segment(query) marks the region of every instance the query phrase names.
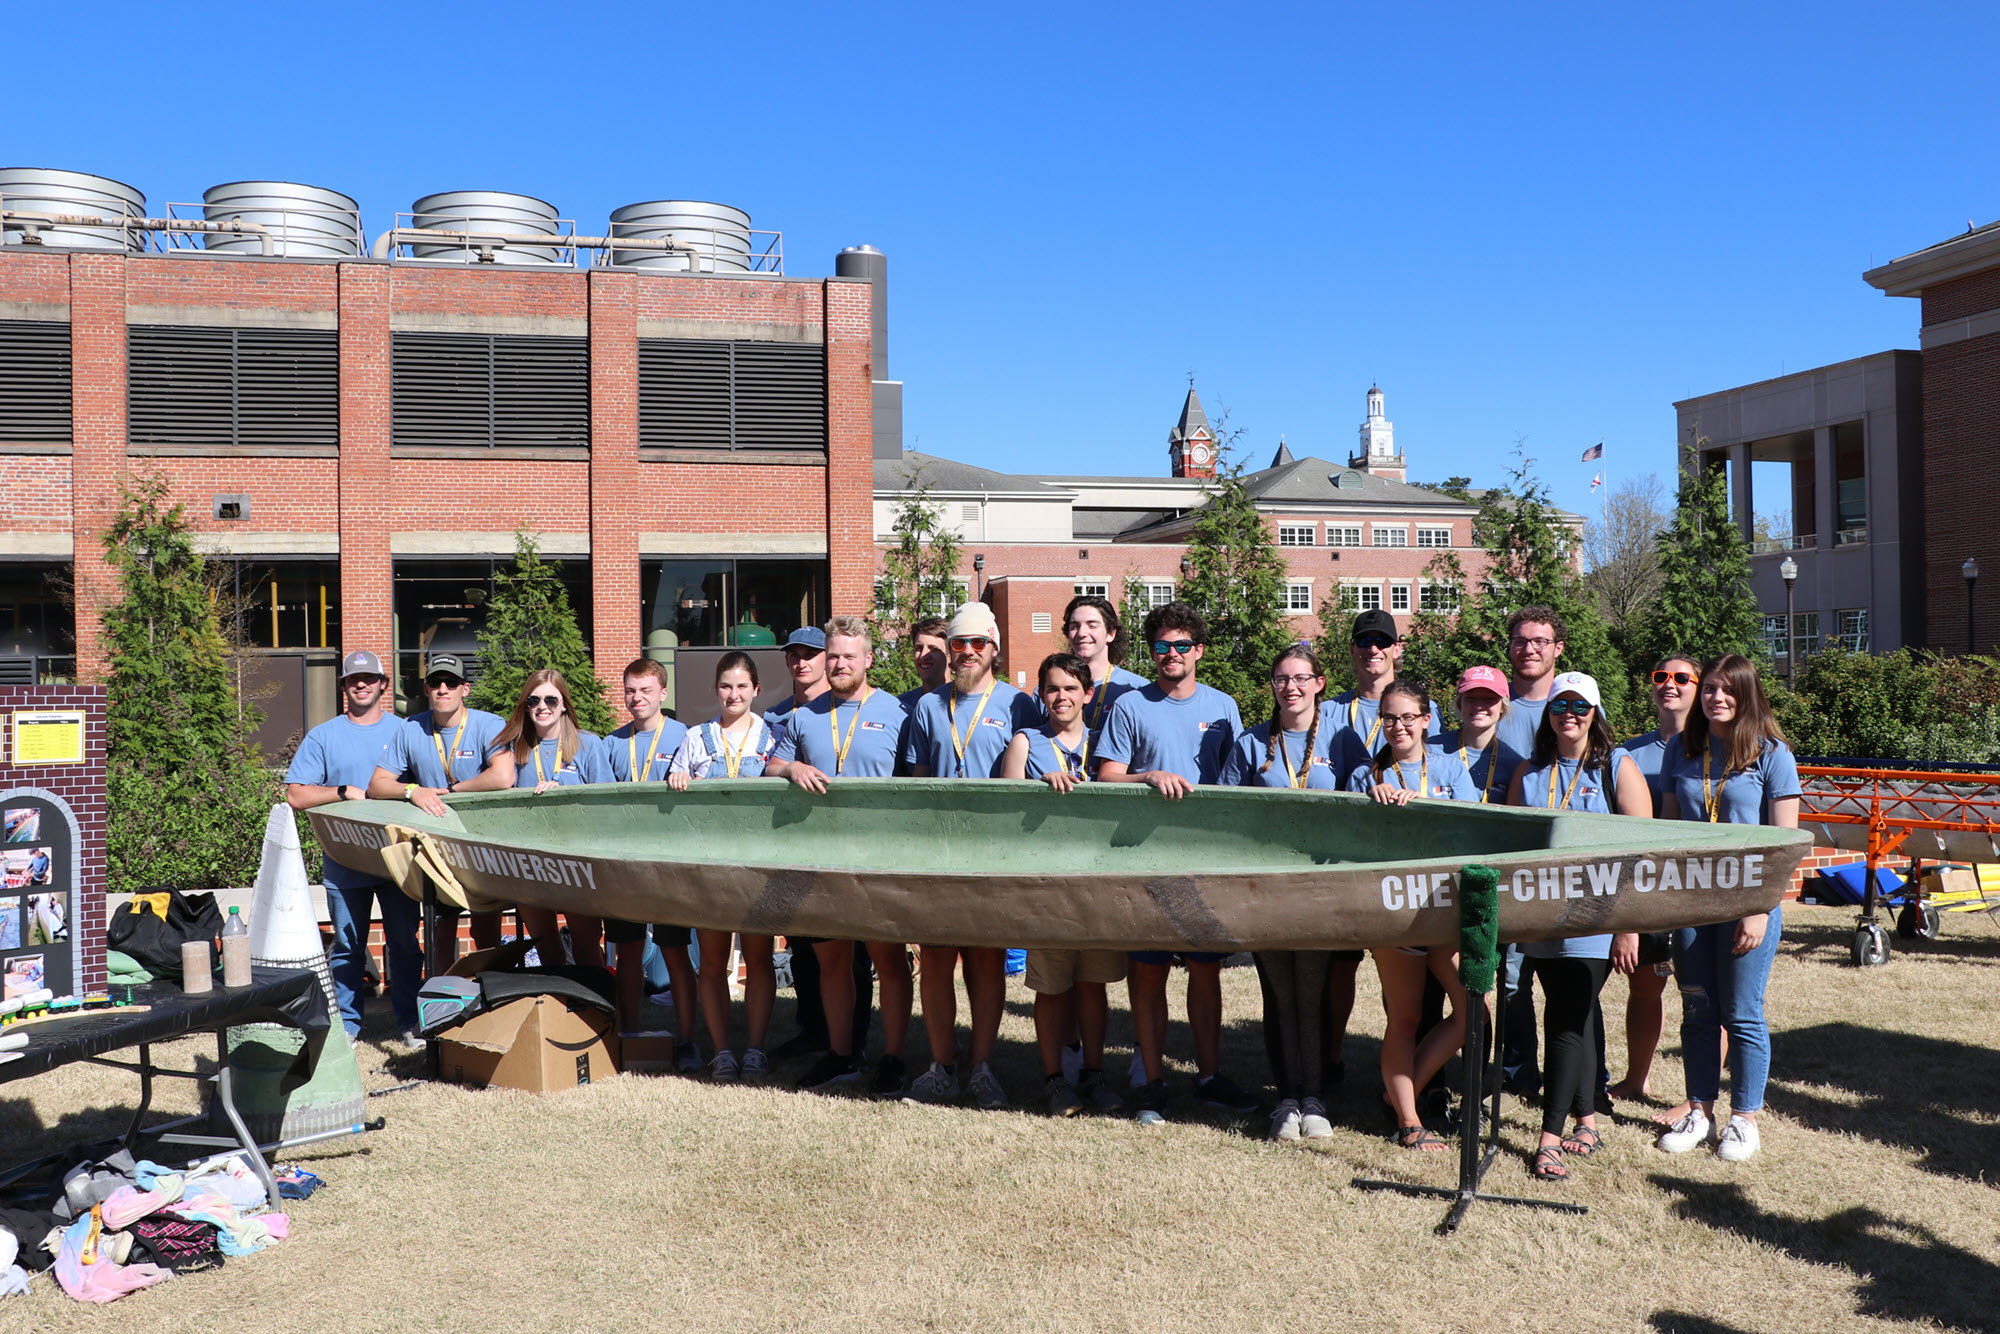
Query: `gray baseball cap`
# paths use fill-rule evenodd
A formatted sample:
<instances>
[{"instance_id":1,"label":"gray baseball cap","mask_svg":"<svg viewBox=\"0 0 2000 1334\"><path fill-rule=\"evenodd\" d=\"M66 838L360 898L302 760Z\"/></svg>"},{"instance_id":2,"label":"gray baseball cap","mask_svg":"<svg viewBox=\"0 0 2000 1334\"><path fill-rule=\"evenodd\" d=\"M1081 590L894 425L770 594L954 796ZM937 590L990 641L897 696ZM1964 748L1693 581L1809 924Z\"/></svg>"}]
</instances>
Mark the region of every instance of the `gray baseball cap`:
<instances>
[{"instance_id":1,"label":"gray baseball cap","mask_svg":"<svg viewBox=\"0 0 2000 1334\"><path fill-rule=\"evenodd\" d=\"M365 650L359 650L348 653L342 660L341 681L356 675L367 675L386 676L379 657L375 653Z\"/></svg>"},{"instance_id":2,"label":"gray baseball cap","mask_svg":"<svg viewBox=\"0 0 2000 1334\"><path fill-rule=\"evenodd\" d=\"M463 681L468 679L462 660L456 654L440 653L430 655L425 676L426 681L440 674L453 676Z\"/></svg>"}]
</instances>

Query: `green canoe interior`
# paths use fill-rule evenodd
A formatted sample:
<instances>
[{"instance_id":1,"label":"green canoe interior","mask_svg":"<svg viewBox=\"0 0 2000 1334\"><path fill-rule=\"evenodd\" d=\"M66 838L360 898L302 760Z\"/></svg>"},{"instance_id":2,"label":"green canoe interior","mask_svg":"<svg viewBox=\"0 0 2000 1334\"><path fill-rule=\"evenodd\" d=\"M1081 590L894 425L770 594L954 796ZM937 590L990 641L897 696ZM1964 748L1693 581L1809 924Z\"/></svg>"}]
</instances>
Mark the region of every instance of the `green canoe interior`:
<instances>
[{"instance_id":1,"label":"green canoe interior","mask_svg":"<svg viewBox=\"0 0 2000 1334\"><path fill-rule=\"evenodd\" d=\"M538 796L526 791L453 797L451 819L435 821L401 803L368 802L340 815L422 829L461 827L476 840L519 849L634 862L708 863L846 870L942 871L1043 876L1284 872L1346 864L1504 860L1549 851L1629 856L1660 848L1762 844L1779 831L1743 826L1658 822L1437 801L1392 808L1354 794L1246 788L1201 789L1174 803L1139 785L1090 785L1064 797L1038 782L885 779L836 782L823 797L807 794L779 780L708 780L677 794L664 784L564 788Z\"/></svg>"}]
</instances>

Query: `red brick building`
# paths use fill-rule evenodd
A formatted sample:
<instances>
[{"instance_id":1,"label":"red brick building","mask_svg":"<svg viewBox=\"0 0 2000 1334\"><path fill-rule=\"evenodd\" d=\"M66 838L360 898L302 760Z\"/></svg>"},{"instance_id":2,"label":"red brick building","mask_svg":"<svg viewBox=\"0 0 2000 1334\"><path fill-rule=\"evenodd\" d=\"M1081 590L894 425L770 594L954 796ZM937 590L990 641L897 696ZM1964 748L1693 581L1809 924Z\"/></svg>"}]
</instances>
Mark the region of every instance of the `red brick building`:
<instances>
[{"instance_id":1,"label":"red brick building","mask_svg":"<svg viewBox=\"0 0 2000 1334\"><path fill-rule=\"evenodd\" d=\"M135 243L66 248L54 234L28 240L16 226L0 255L0 683L56 678L101 679L97 609L116 594L100 540L126 478L162 473L206 546L242 583L247 635L273 684L266 744L332 712L334 662L342 649L396 650L406 692L420 679L425 652L472 647L494 565L512 557L515 529L526 528L561 567L606 678L645 647L772 642L798 626L868 607L876 562L869 511L876 369L871 364L871 288L866 281L563 263L439 263L400 257L299 258L195 249L140 251ZM73 624L54 586L74 579Z\"/></svg>"}]
</instances>

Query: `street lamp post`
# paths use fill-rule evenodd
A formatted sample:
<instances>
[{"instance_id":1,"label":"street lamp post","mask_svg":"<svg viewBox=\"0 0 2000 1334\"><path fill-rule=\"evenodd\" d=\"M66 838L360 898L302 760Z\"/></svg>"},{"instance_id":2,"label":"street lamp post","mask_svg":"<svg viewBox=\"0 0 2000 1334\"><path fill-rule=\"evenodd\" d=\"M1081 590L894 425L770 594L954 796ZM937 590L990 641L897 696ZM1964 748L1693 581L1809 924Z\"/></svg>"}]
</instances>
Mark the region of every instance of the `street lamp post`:
<instances>
[{"instance_id":1,"label":"street lamp post","mask_svg":"<svg viewBox=\"0 0 2000 1334\"><path fill-rule=\"evenodd\" d=\"M986 563L984 553L974 555L973 564L975 575L980 577L979 581L981 585L978 596L983 600L984 588L984 580L983 573Z\"/></svg>"},{"instance_id":2,"label":"street lamp post","mask_svg":"<svg viewBox=\"0 0 2000 1334\"><path fill-rule=\"evenodd\" d=\"M1974 590L1979 571L1976 558L1968 558L1960 568L1967 590L1967 652L1969 656L1976 652L1976 640L1974 630Z\"/></svg>"},{"instance_id":3,"label":"street lamp post","mask_svg":"<svg viewBox=\"0 0 2000 1334\"><path fill-rule=\"evenodd\" d=\"M1796 643L1794 610L1794 588L1798 570L1795 560L1787 554L1778 569L1785 588L1786 604L1787 670L1786 674L1788 686L1795 682L1796 668Z\"/></svg>"}]
</instances>

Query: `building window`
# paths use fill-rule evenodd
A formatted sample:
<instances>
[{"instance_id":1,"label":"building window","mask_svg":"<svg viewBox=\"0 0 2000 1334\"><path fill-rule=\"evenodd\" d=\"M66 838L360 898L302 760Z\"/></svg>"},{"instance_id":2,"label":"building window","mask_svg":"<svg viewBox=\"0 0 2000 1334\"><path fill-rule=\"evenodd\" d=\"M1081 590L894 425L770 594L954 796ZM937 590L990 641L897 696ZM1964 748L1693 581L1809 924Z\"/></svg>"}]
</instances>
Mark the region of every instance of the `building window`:
<instances>
[{"instance_id":1,"label":"building window","mask_svg":"<svg viewBox=\"0 0 2000 1334\"><path fill-rule=\"evenodd\" d=\"M1171 582L1159 581L1161 582L1148 582L1143 585L1146 605L1150 609L1165 606L1174 600L1176 585Z\"/></svg>"},{"instance_id":2,"label":"building window","mask_svg":"<svg viewBox=\"0 0 2000 1334\"><path fill-rule=\"evenodd\" d=\"M1296 525L1280 524L1277 530L1279 547L1311 547L1316 545L1315 530L1313 524Z\"/></svg>"},{"instance_id":3,"label":"building window","mask_svg":"<svg viewBox=\"0 0 2000 1334\"><path fill-rule=\"evenodd\" d=\"M580 336L499 335L459 333L398 332L392 334L392 443L401 446L516 447L586 446L589 442L590 400L588 339Z\"/></svg>"},{"instance_id":4,"label":"building window","mask_svg":"<svg viewBox=\"0 0 2000 1334\"><path fill-rule=\"evenodd\" d=\"M1773 658L1782 660L1789 656L1790 642L1795 639L1802 657L1817 650L1819 635L1819 612L1795 613L1792 623L1793 635L1787 636L1786 619L1783 614L1763 616L1763 633L1768 654ZM1860 615L1867 616L1864 610Z\"/></svg>"},{"instance_id":5,"label":"building window","mask_svg":"<svg viewBox=\"0 0 2000 1334\"><path fill-rule=\"evenodd\" d=\"M1411 606L1410 591L1410 585L1406 583L1399 583L1390 585L1390 611L1399 613L1408 612Z\"/></svg>"},{"instance_id":6,"label":"building window","mask_svg":"<svg viewBox=\"0 0 2000 1334\"><path fill-rule=\"evenodd\" d=\"M895 581L888 579L876 579L874 587L874 601L877 612L886 615L893 615L897 605Z\"/></svg>"},{"instance_id":7,"label":"building window","mask_svg":"<svg viewBox=\"0 0 2000 1334\"><path fill-rule=\"evenodd\" d=\"M1453 583L1423 583L1419 589L1419 609L1425 612L1447 614L1456 613L1459 608L1459 588Z\"/></svg>"},{"instance_id":8,"label":"building window","mask_svg":"<svg viewBox=\"0 0 2000 1334\"><path fill-rule=\"evenodd\" d=\"M1382 585L1378 583L1343 584L1340 589L1340 604L1343 610L1356 611L1382 609Z\"/></svg>"},{"instance_id":9,"label":"building window","mask_svg":"<svg viewBox=\"0 0 2000 1334\"><path fill-rule=\"evenodd\" d=\"M1452 529L1448 527L1418 527L1417 532L1417 545L1421 548L1432 548L1447 549L1452 546Z\"/></svg>"},{"instance_id":10,"label":"building window","mask_svg":"<svg viewBox=\"0 0 2000 1334\"><path fill-rule=\"evenodd\" d=\"M337 445L339 437L338 335L335 331L135 325L128 328L128 442L141 446L222 446L246 448Z\"/></svg>"},{"instance_id":11,"label":"building window","mask_svg":"<svg viewBox=\"0 0 2000 1334\"><path fill-rule=\"evenodd\" d=\"M678 558L641 563L642 619L647 647L769 647L782 644L794 629L823 624L829 614L825 560L741 559L723 556ZM877 606L887 600L892 611L895 591L889 580L877 580Z\"/></svg>"},{"instance_id":12,"label":"building window","mask_svg":"<svg viewBox=\"0 0 2000 1334\"><path fill-rule=\"evenodd\" d=\"M1865 608L1836 611L1838 630L1835 642L1837 646L1854 653L1865 653L1871 651L1870 628L1870 610Z\"/></svg>"},{"instance_id":13,"label":"building window","mask_svg":"<svg viewBox=\"0 0 2000 1334\"><path fill-rule=\"evenodd\" d=\"M1311 581L1287 581L1282 610L1292 614L1310 613L1313 609Z\"/></svg>"},{"instance_id":14,"label":"building window","mask_svg":"<svg viewBox=\"0 0 2000 1334\"><path fill-rule=\"evenodd\" d=\"M1362 543L1362 531L1360 526L1344 526L1329 524L1326 529L1327 546L1332 547L1360 547Z\"/></svg>"},{"instance_id":15,"label":"building window","mask_svg":"<svg viewBox=\"0 0 2000 1334\"><path fill-rule=\"evenodd\" d=\"M1092 582L1077 582L1073 586L1075 596L1091 596L1109 598L1109 587L1108 583Z\"/></svg>"},{"instance_id":16,"label":"building window","mask_svg":"<svg viewBox=\"0 0 2000 1334\"><path fill-rule=\"evenodd\" d=\"M1850 421L1833 427L1836 502L1835 509L1836 545L1847 545L1867 540L1867 483L1863 423Z\"/></svg>"},{"instance_id":17,"label":"building window","mask_svg":"<svg viewBox=\"0 0 2000 1334\"><path fill-rule=\"evenodd\" d=\"M945 617L950 617L961 607L972 601L970 582L967 578L953 577L951 592L940 594L934 614Z\"/></svg>"},{"instance_id":18,"label":"building window","mask_svg":"<svg viewBox=\"0 0 2000 1334\"><path fill-rule=\"evenodd\" d=\"M827 441L824 345L757 341L641 339L639 343L639 443L648 447L824 451Z\"/></svg>"},{"instance_id":19,"label":"building window","mask_svg":"<svg viewBox=\"0 0 2000 1334\"><path fill-rule=\"evenodd\" d=\"M1404 526L1388 526L1376 524L1372 526L1372 542L1375 547L1406 547L1408 543L1408 529Z\"/></svg>"}]
</instances>

